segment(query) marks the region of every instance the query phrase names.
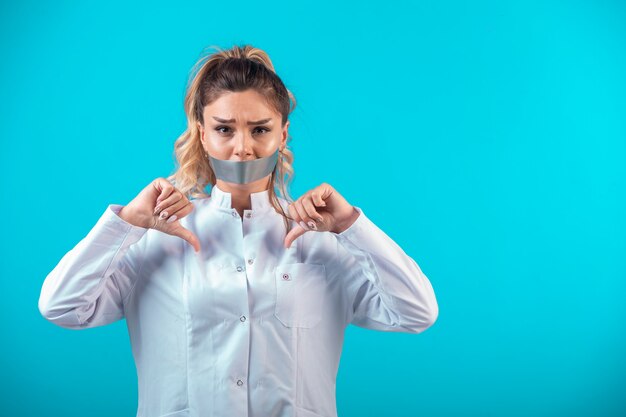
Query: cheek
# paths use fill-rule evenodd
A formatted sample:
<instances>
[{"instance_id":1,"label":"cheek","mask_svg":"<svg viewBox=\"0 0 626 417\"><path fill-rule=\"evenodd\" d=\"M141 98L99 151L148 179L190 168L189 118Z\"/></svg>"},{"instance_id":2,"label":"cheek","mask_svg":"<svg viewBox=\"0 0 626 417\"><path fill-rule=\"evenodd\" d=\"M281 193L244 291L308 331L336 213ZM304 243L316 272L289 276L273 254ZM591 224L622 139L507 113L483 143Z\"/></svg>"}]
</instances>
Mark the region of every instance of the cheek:
<instances>
[{"instance_id":1,"label":"cheek","mask_svg":"<svg viewBox=\"0 0 626 417\"><path fill-rule=\"evenodd\" d=\"M275 136L277 137L267 138L265 140L259 143L257 148L259 152L265 155L268 155L275 151L279 146L280 144L280 136Z\"/></svg>"},{"instance_id":2,"label":"cheek","mask_svg":"<svg viewBox=\"0 0 626 417\"><path fill-rule=\"evenodd\" d=\"M210 137L205 137L205 149L208 149L209 153L213 156L219 159L228 159L232 151L232 144L230 144L228 140L209 136Z\"/></svg>"},{"instance_id":3,"label":"cheek","mask_svg":"<svg viewBox=\"0 0 626 417\"><path fill-rule=\"evenodd\" d=\"M219 159L229 159L235 151L234 145L236 142L232 138L216 136L209 134L207 137L205 134L205 147L211 155ZM278 148L281 139L279 135L277 136L260 138L248 142L249 149L256 157L268 156L274 152Z\"/></svg>"}]
</instances>

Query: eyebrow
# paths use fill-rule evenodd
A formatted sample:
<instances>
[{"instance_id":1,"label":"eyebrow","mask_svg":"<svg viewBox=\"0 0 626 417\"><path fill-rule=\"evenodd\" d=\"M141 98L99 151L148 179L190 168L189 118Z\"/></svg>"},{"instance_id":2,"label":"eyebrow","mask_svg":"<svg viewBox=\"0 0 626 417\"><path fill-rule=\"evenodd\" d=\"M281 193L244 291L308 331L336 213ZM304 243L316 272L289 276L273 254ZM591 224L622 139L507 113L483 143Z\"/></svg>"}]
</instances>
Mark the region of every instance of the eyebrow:
<instances>
[{"instance_id":1,"label":"eyebrow","mask_svg":"<svg viewBox=\"0 0 626 417\"><path fill-rule=\"evenodd\" d=\"M247 125L255 125L264 124L272 120L271 118L265 118L267 119L263 119L256 121L251 121L247 122ZM232 123L236 120L234 119L222 119L215 116L212 116L215 120L221 123Z\"/></svg>"}]
</instances>

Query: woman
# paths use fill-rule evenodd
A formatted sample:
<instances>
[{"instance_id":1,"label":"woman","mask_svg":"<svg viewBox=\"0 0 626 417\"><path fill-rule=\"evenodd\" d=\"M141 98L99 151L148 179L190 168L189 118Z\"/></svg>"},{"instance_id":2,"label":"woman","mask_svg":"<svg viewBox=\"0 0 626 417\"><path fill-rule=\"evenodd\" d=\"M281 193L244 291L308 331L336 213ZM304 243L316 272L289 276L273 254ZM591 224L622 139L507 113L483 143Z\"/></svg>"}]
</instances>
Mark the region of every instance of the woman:
<instances>
[{"instance_id":1,"label":"woman","mask_svg":"<svg viewBox=\"0 0 626 417\"><path fill-rule=\"evenodd\" d=\"M267 53L250 45L221 50L196 63L184 100L189 129L174 143L178 168L168 179L156 178L126 206L110 204L88 235L61 259L44 281L38 307L45 318L64 328L85 329L126 319L138 375L138 416L277 416L336 417L335 384L345 329L349 324L382 331L420 333L436 322L438 307L432 286L415 261L356 207L349 204L333 186L323 182L294 201L275 196L276 185L288 199L283 174L291 175L293 156L287 145L291 95L275 72ZM210 183L210 196L202 191Z\"/></svg>"}]
</instances>

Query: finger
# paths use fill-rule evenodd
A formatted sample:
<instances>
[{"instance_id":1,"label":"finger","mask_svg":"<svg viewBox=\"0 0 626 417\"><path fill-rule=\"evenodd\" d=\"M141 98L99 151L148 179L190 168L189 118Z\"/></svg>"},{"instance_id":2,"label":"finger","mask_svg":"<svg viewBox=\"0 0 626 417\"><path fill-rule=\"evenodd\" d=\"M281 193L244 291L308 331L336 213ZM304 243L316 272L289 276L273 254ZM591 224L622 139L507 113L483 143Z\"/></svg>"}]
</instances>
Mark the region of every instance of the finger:
<instances>
[{"instance_id":1,"label":"finger","mask_svg":"<svg viewBox=\"0 0 626 417\"><path fill-rule=\"evenodd\" d=\"M297 199L293 204L293 209L297 215L297 220L298 222L303 221L307 222L306 221L310 220L310 219L306 213L306 211L302 206L300 199Z\"/></svg>"},{"instance_id":2,"label":"finger","mask_svg":"<svg viewBox=\"0 0 626 417\"><path fill-rule=\"evenodd\" d=\"M326 205L326 203L322 197L321 194L315 191L313 191L312 193L311 191L311 196L313 203L316 206L321 207L325 207Z\"/></svg>"},{"instance_id":3,"label":"finger","mask_svg":"<svg viewBox=\"0 0 626 417\"><path fill-rule=\"evenodd\" d=\"M316 230L308 226L302 219L299 213L293 204L288 207L290 214L293 219L300 227L306 231L312 230Z\"/></svg>"},{"instance_id":4,"label":"finger","mask_svg":"<svg viewBox=\"0 0 626 417\"><path fill-rule=\"evenodd\" d=\"M166 208L159 214L159 220L165 220L168 224L176 220L176 219L180 219L189 214L193 209L193 204L189 201L186 205L182 200L168 208Z\"/></svg>"},{"instance_id":5,"label":"finger","mask_svg":"<svg viewBox=\"0 0 626 417\"><path fill-rule=\"evenodd\" d=\"M157 178L153 183L153 185L159 193L156 202L157 205L171 194L174 189L174 187L170 182L163 178Z\"/></svg>"},{"instance_id":6,"label":"finger","mask_svg":"<svg viewBox=\"0 0 626 417\"><path fill-rule=\"evenodd\" d=\"M179 209L180 206L175 208L171 207L176 203L184 199L182 193L174 188L171 194L166 198L157 203L155 207L154 214L158 214L162 210L168 209L168 211L170 214L174 211ZM185 203L183 200L183 206Z\"/></svg>"},{"instance_id":7,"label":"finger","mask_svg":"<svg viewBox=\"0 0 626 417\"><path fill-rule=\"evenodd\" d=\"M305 233L307 231L300 227L294 227L286 236L284 242L285 248L289 248L294 240Z\"/></svg>"},{"instance_id":8,"label":"finger","mask_svg":"<svg viewBox=\"0 0 626 417\"><path fill-rule=\"evenodd\" d=\"M318 213L314 205L313 204L312 196L308 196L310 197L305 197L302 201L302 205L306 212L308 216L312 219L316 221L321 222L324 220L322 216Z\"/></svg>"},{"instance_id":9,"label":"finger","mask_svg":"<svg viewBox=\"0 0 626 417\"><path fill-rule=\"evenodd\" d=\"M194 204L190 201L189 201L185 204L179 209L173 213L171 214L177 215L179 219L184 217L191 213L194 209Z\"/></svg>"},{"instance_id":10,"label":"finger","mask_svg":"<svg viewBox=\"0 0 626 417\"><path fill-rule=\"evenodd\" d=\"M299 214L294 205L296 203L294 202L288 206L288 210L292 219L298 223L302 221L302 219Z\"/></svg>"},{"instance_id":11,"label":"finger","mask_svg":"<svg viewBox=\"0 0 626 417\"><path fill-rule=\"evenodd\" d=\"M295 208L292 203L288 206L288 210L292 219L301 227L306 230L309 230L309 227L302 220L299 214Z\"/></svg>"},{"instance_id":12,"label":"finger","mask_svg":"<svg viewBox=\"0 0 626 417\"><path fill-rule=\"evenodd\" d=\"M306 198L304 197L297 200L294 204L294 209L298 212L299 216L309 228L313 230L317 230L317 226L315 220L314 222L310 216L309 216L302 203L302 200Z\"/></svg>"},{"instance_id":13,"label":"finger","mask_svg":"<svg viewBox=\"0 0 626 417\"><path fill-rule=\"evenodd\" d=\"M164 219L175 214L189 204L191 204L186 198L182 198L174 203L168 206L167 200L160 203L155 209L153 214L155 215L160 213L160 219ZM167 214L163 215L166 212ZM164 217L161 217L162 214ZM181 217L180 215L177 217Z\"/></svg>"}]
</instances>

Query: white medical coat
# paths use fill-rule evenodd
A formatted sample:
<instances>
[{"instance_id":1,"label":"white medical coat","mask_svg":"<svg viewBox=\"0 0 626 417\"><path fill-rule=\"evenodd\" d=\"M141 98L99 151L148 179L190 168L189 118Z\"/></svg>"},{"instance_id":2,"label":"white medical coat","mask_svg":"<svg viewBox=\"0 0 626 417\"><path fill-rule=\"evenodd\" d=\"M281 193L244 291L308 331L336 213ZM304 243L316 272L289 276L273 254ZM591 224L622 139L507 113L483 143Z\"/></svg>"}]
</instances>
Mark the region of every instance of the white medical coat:
<instances>
[{"instance_id":1,"label":"white medical coat","mask_svg":"<svg viewBox=\"0 0 626 417\"><path fill-rule=\"evenodd\" d=\"M195 209L179 222L198 236L202 250L197 254L191 245L179 237L129 224L117 215L122 205L110 204L90 232L66 254L44 280L38 305L41 313L48 321L69 329L83 329L105 325L125 317L138 376L138 417L321 417L337 417L335 386L345 330L348 324L381 331L419 333L431 326L438 316L438 306L431 283L414 260L368 218L359 206L357 221L341 233L309 231L284 248L285 229L282 218L270 204L268 190L251 194L251 209L245 210L243 219L231 205L231 194L212 186L210 197L192 200ZM287 213L287 200L278 198Z\"/></svg>"}]
</instances>

